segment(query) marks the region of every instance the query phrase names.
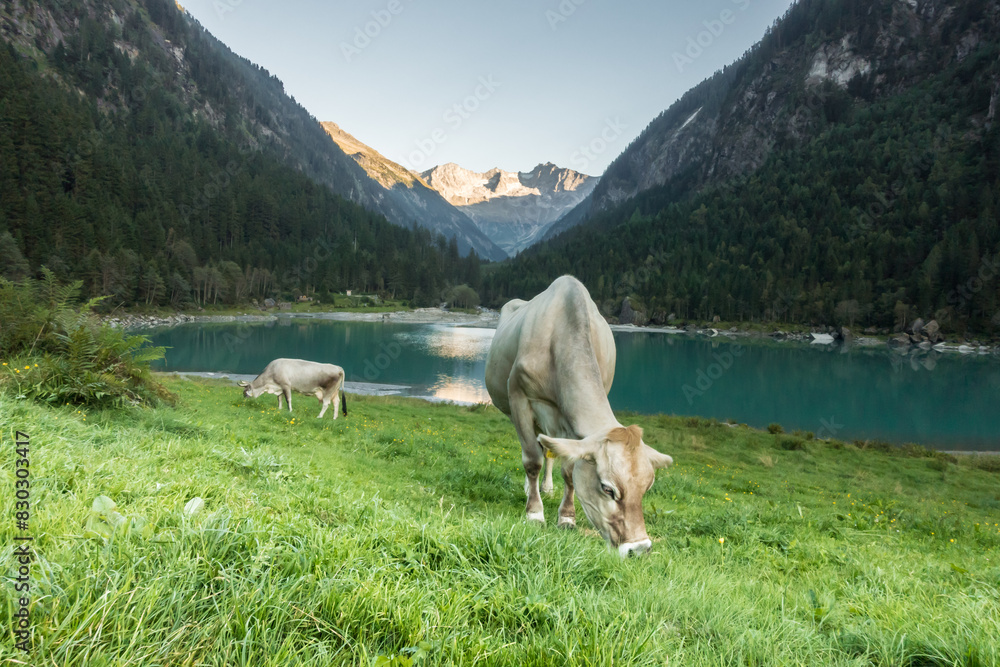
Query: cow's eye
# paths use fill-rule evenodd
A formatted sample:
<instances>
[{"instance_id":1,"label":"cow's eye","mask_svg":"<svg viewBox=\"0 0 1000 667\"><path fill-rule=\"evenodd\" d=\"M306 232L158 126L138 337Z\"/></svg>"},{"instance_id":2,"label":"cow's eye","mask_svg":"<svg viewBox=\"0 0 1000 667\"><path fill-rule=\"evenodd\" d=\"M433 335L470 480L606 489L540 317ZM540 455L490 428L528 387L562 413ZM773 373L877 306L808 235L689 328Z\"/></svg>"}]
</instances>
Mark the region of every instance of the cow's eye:
<instances>
[{"instance_id":1,"label":"cow's eye","mask_svg":"<svg viewBox=\"0 0 1000 667\"><path fill-rule=\"evenodd\" d=\"M613 499L615 498L615 494L614 490L610 485L602 483L601 485L601 489L604 494Z\"/></svg>"}]
</instances>

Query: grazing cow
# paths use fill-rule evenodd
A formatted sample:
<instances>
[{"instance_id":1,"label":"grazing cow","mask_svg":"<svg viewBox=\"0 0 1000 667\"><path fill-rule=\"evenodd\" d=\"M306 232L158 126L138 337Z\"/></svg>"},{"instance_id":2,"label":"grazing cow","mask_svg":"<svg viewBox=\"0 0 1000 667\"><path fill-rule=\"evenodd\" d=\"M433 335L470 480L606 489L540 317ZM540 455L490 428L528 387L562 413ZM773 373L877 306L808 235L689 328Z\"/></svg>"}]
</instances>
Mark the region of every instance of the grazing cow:
<instances>
[{"instance_id":1,"label":"grazing cow","mask_svg":"<svg viewBox=\"0 0 1000 667\"><path fill-rule=\"evenodd\" d=\"M613 379L617 356L612 333L583 284L571 276L562 276L529 302L514 300L504 305L486 363L486 385L494 405L511 418L521 442L528 520L545 521L537 480L544 460L546 469L543 491L552 493L551 458L546 458L546 450L561 458L565 490L559 509L558 527L575 528L574 491L578 494L586 516L599 533L623 556L646 551L651 545L644 523L641 498L654 482L654 470L672 464L672 458L642 443L642 429L634 425L625 427L616 420L607 398Z\"/></svg>"},{"instance_id":2,"label":"grazing cow","mask_svg":"<svg viewBox=\"0 0 1000 667\"><path fill-rule=\"evenodd\" d=\"M292 412L291 397L292 390L309 395L315 395L323 405L318 417L321 419L332 401L334 405L334 420L338 418L341 402L343 402L343 415L347 416L346 396L342 391L345 378L344 370L339 366L295 359L276 359L268 364L261 374L250 383L242 382L237 383L244 388L244 396L254 398L266 393L278 395L279 411L282 407L282 396L287 401L288 411Z\"/></svg>"}]
</instances>

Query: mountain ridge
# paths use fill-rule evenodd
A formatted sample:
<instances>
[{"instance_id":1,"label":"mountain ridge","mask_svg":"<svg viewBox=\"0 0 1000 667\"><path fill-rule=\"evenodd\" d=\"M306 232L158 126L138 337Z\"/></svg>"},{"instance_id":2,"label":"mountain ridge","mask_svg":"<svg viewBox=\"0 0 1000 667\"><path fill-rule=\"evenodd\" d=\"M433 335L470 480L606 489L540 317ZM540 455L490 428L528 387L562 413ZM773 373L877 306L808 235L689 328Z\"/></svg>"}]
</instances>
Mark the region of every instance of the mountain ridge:
<instances>
[{"instance_id":1,"label":"mountain ridge","mask_svg":"<svg viewBox=\"0 0 1000 667\"><path fill-rule=\"evenodd\" d=\"M762 165L775 148L813 138L818 127L817 116L834 115L845 102L841 93L869 99L902 91L926 74L925 65L933 57L915 47L920 39L938 39L955 22L990 9L996 16L997 2L966 2L953 6L939 1L871 3L834 2L827 8L817 8L816 0L800 0L740 59L692 88L654 120L609 166L589 198L550 229L545 238L553 238L589 218L650 189L683 177L694 190L750 174ZM774 35L779 29L786 34L808 30L807 22L814 19L827 36L813 44L789 45ZM954 55L959 62L989 35L980 26L955 38ZM849 33L842 32L843 21L857 19L860 25Z\"/></svg>"},{"instance_id":2,"label":"mountain ridge","mask_svg":"<svg viewBox=\"0 0 1000 667\"><path fill-rule=\"evenodd\" d=\"M497 167L484 172L469 170L454 163L439 165L420 174L423 181L440 192L445 199L469 216L489 237L493 239L510 255L514 255L533 244L543 236L550 226L587 197L597 183L597 178L546 161L525 172L510 172Z\"/></svg>"},{"instance_id":3,"label":"mountain ridge","mask_svg":"<svg viewBox=\"0 0 1000 667\"><path fill-rule=\"evenodd\" d=\"M499 261L507 258L507 252L501 248L472 220L463 212L450 204L418 175L387 158L375 149L357 139L334 122L324 121L320 125L337 147L356 163L384 192L383 198L391 202L400 213L401 219L414 221L421 225L459 240L460 247L473 249L483 258L494 261Z\"/></svg>"}]
</instances>

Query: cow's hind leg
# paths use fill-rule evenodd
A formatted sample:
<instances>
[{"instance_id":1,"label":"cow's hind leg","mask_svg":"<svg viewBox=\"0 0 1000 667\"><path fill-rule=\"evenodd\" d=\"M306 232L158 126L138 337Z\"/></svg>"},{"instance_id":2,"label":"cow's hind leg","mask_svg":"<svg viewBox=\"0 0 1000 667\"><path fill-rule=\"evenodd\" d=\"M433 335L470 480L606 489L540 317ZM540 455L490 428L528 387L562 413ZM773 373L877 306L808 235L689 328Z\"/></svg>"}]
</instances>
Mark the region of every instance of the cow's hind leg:
<instances>
[{"instance_id":1,"label":"cow's hind leg","mask_svg":"<svg viewBox=\"0 0 1000 667\"><path fill-rule=\"evenodd\" d=\"M288 410L291 414L292 410L292 401L291 399L292 391L290 387L283 390L286 401L287 402Z\"/></svg>"},{"instance_id":2,"label":"cow's hind leg","mask_svg":"<svg viewBox=\"0 0 1000 667\"><path fill-rule=\"evenodd\" d=\"M576 528L575 515L574 488L572 476L573 464L564 460L561 467L564 484L564 495L559 507L557 527L567 529Z\"/></svg>"},{"instance_id":3,"label":"cow's hind leg","mask_svg":"<svg viewBox=\"0 0 1000 667\"><path fill-rule=\"evenodd\" d=\"M513 388L509 393L511 417L521 442L522 452L522 461L526 476L525 482L526 504L526 518L531 521L545 522L542 500L539 493L538 479L545 457L542 447L538 444L534 426L534 420L528 399L519 389Z\"/></svg>"},{"instance_id":4,"label":"cow's hind leg","mask_svg":"<svg viewBox=\"0 0 1000 667\"><path fill-rule=\"evenodd\" d=\"M333 403L334 411L334 421L340 416L341 399L341 393L344 383L344 376L342 375L333 382L331 393L331 399ZM346 407L344 413L346 417Z\"/></svg>"}]
</instances>

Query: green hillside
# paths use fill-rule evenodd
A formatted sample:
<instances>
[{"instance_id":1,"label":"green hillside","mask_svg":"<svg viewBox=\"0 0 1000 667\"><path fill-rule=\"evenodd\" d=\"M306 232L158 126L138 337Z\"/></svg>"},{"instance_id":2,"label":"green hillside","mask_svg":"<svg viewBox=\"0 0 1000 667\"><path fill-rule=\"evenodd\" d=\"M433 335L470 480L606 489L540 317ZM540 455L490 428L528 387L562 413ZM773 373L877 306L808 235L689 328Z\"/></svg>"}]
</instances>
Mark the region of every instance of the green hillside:
<instances>
[{"instance_id":1,"label":"green hillside","mask_svg":"<svg viewBox=\"0 0 1000 667\"><path fill-rule=\"evenodd\" d=\"M107 305L176 305L245 302L249 299L310 293L323 297L344 289L376 291L429 304L450 284L478 284L479 259L459 257L457 246L428 232L398 227L344 199L286 163L288 153L311 155L295 143L305 136L293 128L315 122L307 116L274 120L279 108L267 101L281 93L281 85L263 71L253 82L234 76L233 65L170 2L148 0L145 7L129 2L64 3L50 8L44 3L4 9L5 40L0 49L0 256L6 259L2 272L13 279L48 265L61 279L83 279L87 295L112 295ZM67 20L78 13L79 30L59 41L48 33L29 34L46 16ZM183 38L189 78L174 76L173 47L164 35ZM317 122L316 140L333 146ZM280 132L285 139L266 140Z\"/></svg>"}]
</instances>

